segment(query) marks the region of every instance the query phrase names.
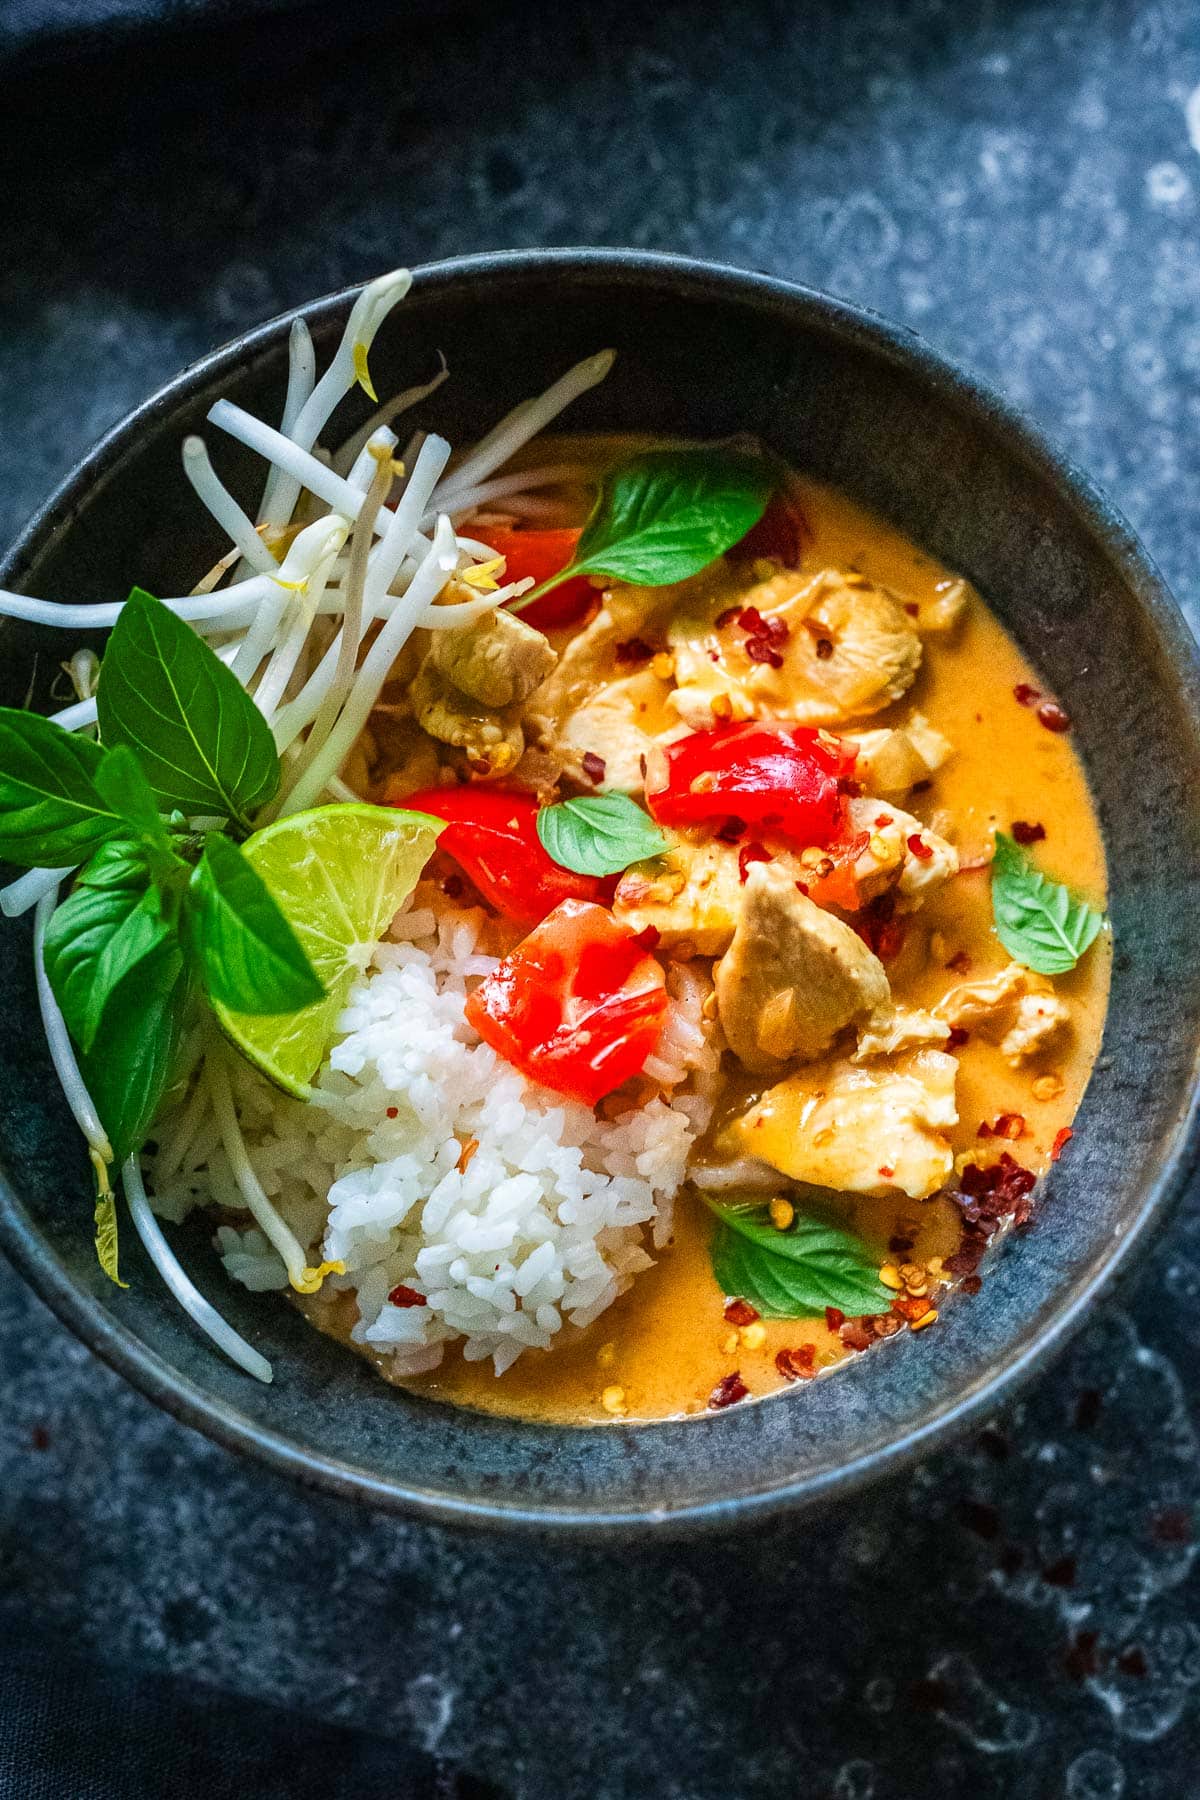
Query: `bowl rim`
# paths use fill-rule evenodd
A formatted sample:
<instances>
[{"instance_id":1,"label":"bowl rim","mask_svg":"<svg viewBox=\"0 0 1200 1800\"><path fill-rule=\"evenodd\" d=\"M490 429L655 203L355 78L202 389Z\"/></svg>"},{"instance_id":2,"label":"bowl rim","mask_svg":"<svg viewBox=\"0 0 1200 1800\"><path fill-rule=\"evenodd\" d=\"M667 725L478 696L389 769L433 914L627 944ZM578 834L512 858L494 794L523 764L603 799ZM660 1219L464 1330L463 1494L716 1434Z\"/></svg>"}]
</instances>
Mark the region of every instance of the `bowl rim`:
<instances>
[{"instance_id":1,"label":"bowl rim","mask_svg":"<svg viewBox=\"0 0 1200 1800\"><path fill-rule=\"evenodd\" d=\"M1102 1250L1030 1337L916 1425L839 1465L772 1486L674 1507L629 1506L606 1508L474 1498L419 1486L307 1448L282 1431L257 1423L184 1376L72 1279L26 1210L13 1184L0 1172L0 1248L58 1318L108 1365L181 1423L307 1487L440 1525L548 1532L585 1540L651 1530L657 1535L762 1521L848 1494L929 1454L995 1409L1061 1351L1099 1296L1123 1273L1167 1217L1200 1160L1200 1090L1194 1085L1123 1232ZM413 266L414 291L494 277L585 276L646 289L674 284L682 293L762 304L888 360L982 426L1012 455L1034 471L1104 547L1154 626L1185 707L1200 733L1200 650L1161 574L1120 512L1051 437L985 381L961 369L913 330L870 309L781 277L687 256L608 247L573 246L477 253ZM319 321L346 310L360 290L357 283L283 312L237 336L188 365L112 425L77 461L0 558L0 584L18 585L48 537L66 531L82 501L144 431L199 388L279 343L296 317Z\"/></svg>"}]
</instances>

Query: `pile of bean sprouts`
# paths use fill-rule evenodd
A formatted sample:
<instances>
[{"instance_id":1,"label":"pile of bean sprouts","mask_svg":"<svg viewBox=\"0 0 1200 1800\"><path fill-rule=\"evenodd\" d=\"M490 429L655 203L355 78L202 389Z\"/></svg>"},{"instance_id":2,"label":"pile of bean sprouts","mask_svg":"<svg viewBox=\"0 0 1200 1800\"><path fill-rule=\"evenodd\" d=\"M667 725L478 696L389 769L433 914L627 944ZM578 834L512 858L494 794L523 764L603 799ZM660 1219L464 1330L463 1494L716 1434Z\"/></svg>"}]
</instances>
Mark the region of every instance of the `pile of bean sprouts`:
<instances>
[{"instance_id":1,"label":"pile of bean sprouts","mask_svg":"<svg viewBox=\"0 0 1200 1800\"><path fill-rule=\"evenodd\" d=\"M471 570L495 561L491 547L455 529L482 506L579 478L581 470L562 464L498 474L510 459L611 368L613 353L606 350L575 365L546 391L511 410L447 473L452 446L437 434L415 433L400 455L392 423L441 384L448 370L388 401L332 455L318 443L337 407L358 383L375 399L366 360L380 326L412 284L404 269L367 284L356 300L336 352L318 381L312 337L303 317L291 324L287 395L277 428L221 398L208 411L210 423L265 459L268 475L253 521L216 474L200 436L185 439L182 466L196 494L229 539L231 548L190 592L165 603L205 638L245 686L271 727L282 762L281 792L257 823L306 809L326 799L358 799L339 775L412 632L468 625L523 591L526 583L502 585L469 600L437 602L452 578L471 589ZM177 1168L203 1128L216 1129L247 1208L282 1258L294 1289L313 1292L327 1271L307 1268L303 1249L265 1194L250 1165L234 1105L227 1046L198 1036L191 1053L195 1084L157 1156L160 1175ZM108 1195L112 1148L82 1078L43 964L44 931L71 868L32 869L0 891L0 910L11 918L34 909L34 951L39 1003L53 1063L92 1160L101 1196ZM155 1268L187 1314L238 1366L266 1383L272 1379L271 1365L222 1318L187 1277L152 1212L137 1154L120 1171L132 1221ZM67 605L0 591L0 614L76 632L110 628L124 604ZM67 665L78 699L52 717L67 730L89 732L96 726L96 657L80 650Z\"/></svg>"}]
</instances>

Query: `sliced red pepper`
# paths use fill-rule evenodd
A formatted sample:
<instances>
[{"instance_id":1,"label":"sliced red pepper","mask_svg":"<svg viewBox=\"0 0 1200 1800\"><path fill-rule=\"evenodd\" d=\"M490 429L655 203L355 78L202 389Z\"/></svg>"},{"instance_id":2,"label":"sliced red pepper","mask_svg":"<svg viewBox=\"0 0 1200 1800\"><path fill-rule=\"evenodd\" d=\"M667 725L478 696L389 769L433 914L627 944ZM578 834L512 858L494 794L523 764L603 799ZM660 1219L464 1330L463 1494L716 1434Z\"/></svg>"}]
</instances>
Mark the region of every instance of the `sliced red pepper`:
<instances>
[{"instance_id":1,"label":"sliced red pepper","mask_svg":"<svg viewBox=\"0 0 1200 1800\"><path fill-rule=\"evenodd\" d=\"M580 535L579 528L533 529L489 526L480 528L482 539L506 561L505 583L531 578L537 585L565 568L572 560ZM576 623L599 605L599 594L585 575L570 579L522 609L520 615L530 626L543 631Z\"/></svg>"},{"instance_id":2,"label":"sliced red pepper","mask_svg":"<svg viewBox=\"0 0 1200 1800\"><path fill-rule=\"evenodd\" d=\"M631 931L602 906L568 899L535 929L466 1000L466 1019L486 1042L522 1073L550 1088L592 1106L640 1071L658 1042L668 1007L662 968Z\"/></svg>"},{"instance_id":3,"label":"sliced red pepper","mask_svg":"<svg viewBox=\"0 0 1200 1800\"><path fill-rule=\"evenodd\" d=\"M843 807L837 783L852 774L857 751L822 730L776 723L749 721L694 733L665 747L666 782L646 795L649 810L658 823L676 826L736 818L744 822L774 830L801 847L828 843L840 829Z\"/></svg>"},{"instance_id":4,"label":"sliced red pepper","mask_svg":"<svg viewBox=\"0 0 1200 1800\"><path fill-rule=\"evenodd\" d=\"M801 563L804 539L809 533L808 523L795 501L776 489L761 518L728 554L737 561L767 558L778 560L784 568L796 568Z\"/></svg>"},{"instance_id":5,"label":"sliced red pepper","mask_svg":"<svg viewBox=\"0 0 1200 1800\"><path fill-rule=\"evenodd\" d=\"M600 901L608 895L612 882L571 872L553 862L539 840L536 827L538 804L532 794L485 785L468 785L421 791L396 802L407 809L419 810L449 821L438 839L438 849L453 858L482 896L504 915L526 925L538 923L565 899Z\"/></svg>"}]
</instances>

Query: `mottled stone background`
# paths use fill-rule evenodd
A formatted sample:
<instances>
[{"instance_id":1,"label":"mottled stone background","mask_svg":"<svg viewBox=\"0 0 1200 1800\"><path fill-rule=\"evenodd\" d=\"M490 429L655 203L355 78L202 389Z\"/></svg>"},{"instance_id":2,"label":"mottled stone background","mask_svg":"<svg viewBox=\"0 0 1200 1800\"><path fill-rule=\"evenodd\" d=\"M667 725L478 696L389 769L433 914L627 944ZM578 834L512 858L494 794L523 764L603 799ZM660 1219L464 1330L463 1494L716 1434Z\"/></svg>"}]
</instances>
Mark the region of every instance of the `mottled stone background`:
<instances>
[{"instance_id":1,"label":"mottled stone background","mask_svg":"<svg viewBox=\"0 0 1200 1800\"><path fill-rule=\"evenodd\" d=\"M691 251L801 278L904 319L1025 405L1113 495L1200 622L1200 256L1200 20L1193 0L913 0L913 4L550 5L441 7L336 44L329 12L8 78L0 271L0 533L8 535L92 437L181 364L258 318L389 265L486 247L593 241ZM306 1498L179 1429L90 1359L8 1273L0 1277L0 1625L39 1618L46 1635L397 1734L511 1797L900 1800L931 1794L1099 1800L1200 1795L1200 1635L1190 1522L1198 1472L1194 1369L1200 1350L1200 1215L1191 1207L1122 1302L1098 1315L1070 1358L981 1438L820 1522L638 1557L455 1538Z\"/></svg>"}]
</instances>

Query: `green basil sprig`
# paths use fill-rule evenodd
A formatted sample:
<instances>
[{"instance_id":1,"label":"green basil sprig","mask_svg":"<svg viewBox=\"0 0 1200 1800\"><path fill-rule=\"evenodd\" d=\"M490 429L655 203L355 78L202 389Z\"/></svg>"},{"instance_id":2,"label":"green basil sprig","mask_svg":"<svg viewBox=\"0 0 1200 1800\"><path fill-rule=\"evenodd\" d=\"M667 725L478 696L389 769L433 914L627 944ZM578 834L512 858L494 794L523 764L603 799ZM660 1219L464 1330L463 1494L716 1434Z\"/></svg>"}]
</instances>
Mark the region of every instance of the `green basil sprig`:
<instances>
[{"instance_id":1,"label":"green basil sprig","mask_svg":"<svg viewBox=\"0 0 1200 1800\"><path fill-rule=\"evenodd\" d=\"M509 607L515 613L566 580L585 574L597 574L643 586L660 586L681 581L699 572L736 544L761 518L776 484L766 461L743 452L724 449L650 451L608 471L602 480L595 505L579 539L573 561Z\"/></svg>"},{"instance_id":2,"label":"green basil sprig","mask_svg":"<svg viewBox=\"0 0 1200 1800\"><path fill-rule=\"evenodd\" d=\"M253 814L274 796L280 781L279 760L269 726L238 680L186 623L141 589L134 589L117 619L101 667L96 696L101 739L107 746L126 745L135 752L163 810L177 808L189 816L227 817L246 830Z\"/></svg>"},{"instance_id":3,"label":"green basil sprig","mask_svg":"<svg viewBox=\"0 0 1200 1800\"><path fill-rule=\"evenodd\" d=\"M228 833L194 829L194 820L223 819L239 835L250 829L253 815L279 788L279 761L270 730L244 689L207 644L152 596L134 589L108 641L97 692L101 742L70 734L36 714L0 708L0 858L27 867L81 865L73 886L48 922L44 945L46 973L76 1047L80 1070L119 1163L141 1147L179 1065L181 1043L205 996L243 1013L282 1014L319 1001L326 992L285 915ZM101 1181L97 1250L105 1270L117 1280L113 1209Z\"/></svg>"},{"instance_id":4,"label":"green basil sprig","mask_svg":"<svg viewBox=\"0 0 1200 1800\"><path fill-rule=\"evenodd\" d=\"M541 808L536 815L537 835L550 857L560 866L577 873L601 876L616 873L669 847L664 834L628 796L617 794L584 796Z\"/></svg>"},{"instance_id":5,"label":"green basil sprig","mask_svg":"<svg viewBox=\"0 0 1200 1800\"><path fill-rule=\"evenodd\" d=\"M879 1259L857 1236L814 1217L798 1212L792 1225L781 1231L772 1224L766 1207L759 1203L723 1203L706 1194L704 1199L719 1221L710 1249L713 1273L725 1295L745 1299L765 1318L796 1318L821 1316L830 1305L853 1317L888 1309L892 1296L879 1280Z\"/></svg>"},{"instance_id":6,"label":"green basil sprig","mask_svg":"<svg viewBox=\"0 0 1200 1800\"><path fill-rule=\"evenodd\" d=\"M1050 976L1072 970L1097 936L1104 923L1104 916L1063 886L1047 879L1010 836L997 832L992 870L991 895L996 934L1014 960L1037 972Z\"/></svg>"}]
</instances>

